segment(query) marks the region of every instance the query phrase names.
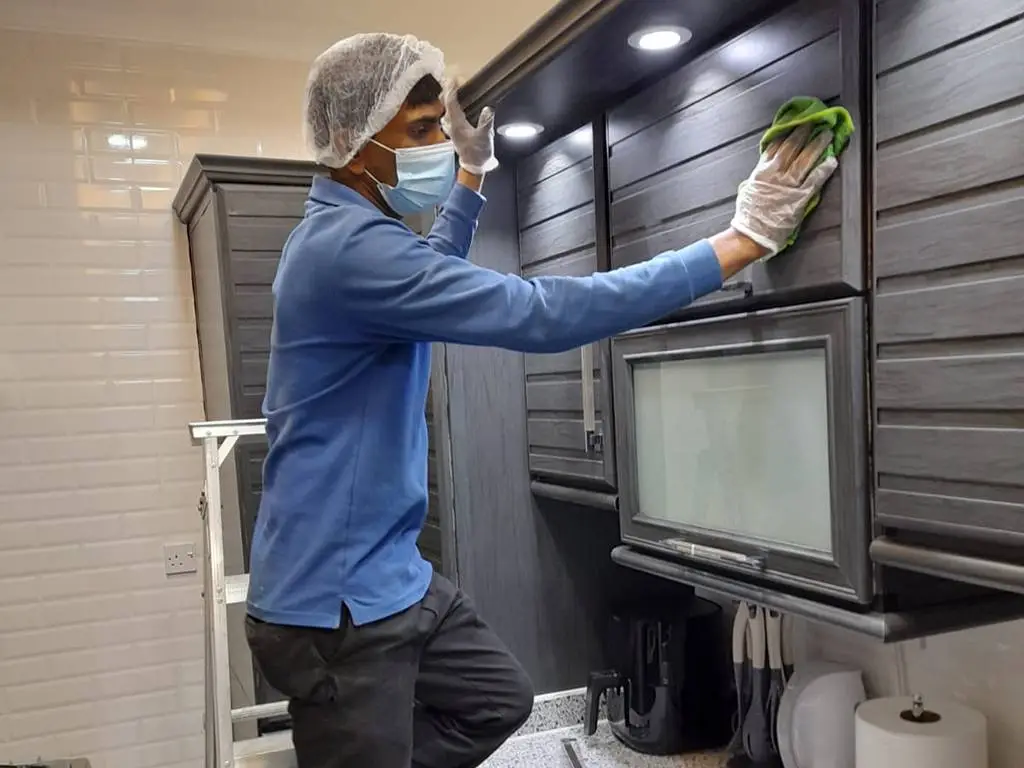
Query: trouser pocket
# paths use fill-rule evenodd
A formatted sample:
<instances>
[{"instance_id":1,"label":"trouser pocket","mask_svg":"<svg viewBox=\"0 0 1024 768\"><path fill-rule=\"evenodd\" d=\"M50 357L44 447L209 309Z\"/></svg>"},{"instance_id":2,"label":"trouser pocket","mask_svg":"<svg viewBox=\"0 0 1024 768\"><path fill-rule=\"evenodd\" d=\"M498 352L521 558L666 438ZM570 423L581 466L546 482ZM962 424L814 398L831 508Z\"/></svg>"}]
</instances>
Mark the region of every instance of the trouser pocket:
<instances>
[{"instance_id":1,"label":"trouser pocket","mask_svg":"<svg viewBox=\"0 0 1024 768\"><path fill-rule=\"evenodd\" d=\"M248 644L261 674L271 686L289 698L318 703L327 703L336 699L336 687L318 643L338 631L286 626L269 623L247 616L245 624Z\"/></svg>"}]
</instances>

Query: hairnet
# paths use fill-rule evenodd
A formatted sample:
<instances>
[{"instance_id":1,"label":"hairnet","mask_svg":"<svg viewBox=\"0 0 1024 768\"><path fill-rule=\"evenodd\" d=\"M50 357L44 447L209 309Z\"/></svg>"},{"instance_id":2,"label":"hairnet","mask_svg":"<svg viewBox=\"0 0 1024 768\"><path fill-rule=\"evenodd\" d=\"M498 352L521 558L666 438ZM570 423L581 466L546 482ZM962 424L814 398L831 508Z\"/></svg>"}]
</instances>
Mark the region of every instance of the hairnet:
<instances>
[{"instance_id":1,"label":"hairnet","mask_svg":"<svg viewBox=\"0 0 1024 768\"><path fill-rule=\"evenodd\" d=\"M341 40L317 57L311 68L305 95L305 139L308 147L317 163L334 168L344 167L367 141L396 116L411 90L423 77L432 76L440 83L444 72L444 56L439 49L414 37L382 33L356 34Z\"/></svg>"}]
</instances>

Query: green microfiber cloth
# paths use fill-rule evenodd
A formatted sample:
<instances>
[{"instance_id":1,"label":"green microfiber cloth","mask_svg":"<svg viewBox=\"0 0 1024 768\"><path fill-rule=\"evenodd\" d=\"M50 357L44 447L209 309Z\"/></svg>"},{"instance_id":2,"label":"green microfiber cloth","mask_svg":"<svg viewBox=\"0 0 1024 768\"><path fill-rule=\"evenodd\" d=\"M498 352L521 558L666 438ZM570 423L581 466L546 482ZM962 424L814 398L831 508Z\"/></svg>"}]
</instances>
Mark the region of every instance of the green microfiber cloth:
<instances>
[{"instance_id":1,"label":"green microfiber cloth","mask_svg":"<svg viewBox=\"0 0 1024 768\"><path fill-rule=\"evenodd\" d=\"M811 97L795 97L784 103L777 111L772 124L761 138L760 147L762 153L771 142L786 135L798 126L809 123L814 124L809 140L814 138L822 131L830 129L833 133L833 140L823 153L819 162L827 157L839 157L846 147L854 130L853 119L844 107L829 107L819 99ZM808 204L804 213L804 219L818 206L821 196L819 192ZM798 226L786 243L784 250L794 243L802 226Z\"/></svg>"}]
</instances>

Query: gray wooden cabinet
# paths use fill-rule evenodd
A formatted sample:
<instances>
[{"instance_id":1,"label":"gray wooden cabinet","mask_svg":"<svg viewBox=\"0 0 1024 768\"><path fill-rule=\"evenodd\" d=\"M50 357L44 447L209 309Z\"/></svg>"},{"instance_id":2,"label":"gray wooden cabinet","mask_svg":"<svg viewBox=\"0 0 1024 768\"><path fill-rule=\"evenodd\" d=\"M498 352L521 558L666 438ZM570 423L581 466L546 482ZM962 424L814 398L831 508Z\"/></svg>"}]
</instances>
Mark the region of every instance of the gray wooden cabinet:
<instances>
[{"instance_id":1,"label":"gray wooden cabinet","mask_svg":"<svg viewBox=\"0 0 1024 768\"><path fill-rule=\"evenodd\" d=\"M890 0L878 6L876 36L877 226L874 255L874 390L876 514L880 525L892 530L939 534L958 545L979 541L1024 547L1024 62L1024 2L1014 0Z\"/></svg>"},{"instance_id":2,"label":"gray wooden cabinet","mask_svg":"<svg viewBox=\"0 0 1024 768\"><path fill-rule=\"evenodd\" d=\"M855 15L841 20L839 0L805 0L789 7L707 53L608 112L611 266L630 265L726 229L733 213L736 190L757 162L759 139L779 105L794 95L808 95L849 107L858 121L861 81L856 59L859 34ZM722 290L695 302L679 316L761 302L778 303L855 294L865 289L861 188L861 135L856 133L843 159L838 181L831 183L797 243L782 257L754 265L728 281Z\"/></svg>"},{"instance_id":3,"label":"gray wooden cabinet","mask_svg":"<svg viewBox=\"0 0 1024 768\"><path fill-rule=\"evenodd\" d=\"M199 155L193 160L175 202L176 213L187 226L198 332L206 419L260 418L262 414L273 311L272 284L285 240L301 219L315 167L309 162ZM235 463L226 470L235 477L224 481L240 522L239 567L248 567L248 555L262 488L262 465L267 450L261 445L241 445L234 451ZM419 543L422 554L440 571L444 570L437 455L431 405L428 399L427 414L430 457L428 464L429 516Z\"/></svg>"},{"instance_id":4,"label":"gray wooden cabinet","mask_svg":"<svg viewBox=\"0 0 1024 768\"><path fill-rule=\"evenodd\" d=\"M604 341L562 354L525 354L527 430L529 468L535 492L544 495L572 494L572 489L590 489L597 492L575 494L581 502L614 505L615 475L614 445L611 436L611 385L608 365L609 341ZM517 164L516 173L520 266L523 278L550 275L583 277L607 268L607 238L598 230L606 207L604 202L602 126L587 125L548 145Z\"/></svg>"}]
</instances>

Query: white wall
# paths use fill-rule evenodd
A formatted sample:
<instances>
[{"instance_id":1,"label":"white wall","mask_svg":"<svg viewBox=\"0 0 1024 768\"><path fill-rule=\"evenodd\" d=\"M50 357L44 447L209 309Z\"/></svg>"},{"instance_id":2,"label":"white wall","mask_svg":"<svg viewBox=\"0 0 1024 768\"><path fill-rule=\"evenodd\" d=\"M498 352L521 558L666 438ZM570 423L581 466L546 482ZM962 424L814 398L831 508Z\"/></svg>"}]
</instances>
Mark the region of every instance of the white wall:
<instances>
[{"instance_id":1,"label":"white wall","mask_svg":"<svg viewBox=\"0 0 1024 768\"><path fill-rule=\"evenodd\" d=\"M0 762L87 755L95 768L199 767L202 763L202 607L199 577L165 578L162 561L163 543L202 540L195 505L202 478L199 452L189 444L185 424L203 416L187 251L168 207L184 167L196 151L301 158L300 108L306 65L49 35L0 31ZM111 135L143 137L136 151L110 147Z\"/></svg>"}]
</instances>

